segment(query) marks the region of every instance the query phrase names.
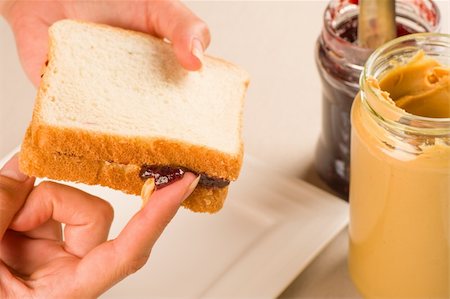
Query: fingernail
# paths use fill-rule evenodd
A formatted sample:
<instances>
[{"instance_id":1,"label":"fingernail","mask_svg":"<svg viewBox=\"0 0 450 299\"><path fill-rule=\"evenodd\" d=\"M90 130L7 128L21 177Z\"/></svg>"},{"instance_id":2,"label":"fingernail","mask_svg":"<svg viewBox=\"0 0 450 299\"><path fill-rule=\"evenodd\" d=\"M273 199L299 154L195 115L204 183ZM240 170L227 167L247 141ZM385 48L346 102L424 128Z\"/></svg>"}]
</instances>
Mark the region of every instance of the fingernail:
<instances>
[{"instance_id":1,"label":"fingernail","mask_svg":"<svg viewBox=\"0 0 450 299\"><path fill-rule=\"evenodd\" d=\"M193 38L191 45L191 52L203 65L204 55L204 50L203 46L201 42L198 38Z\"/></svg>"},{"instance_id":2,"label":"fingernail","mask_svg":"<svg viewBox=\"0 0 450 299\"><path fill-rule=\"evenodd\" d=\"M154 178L150 178L146 180L141 190L141 192L142 204L141 209L148 203L149 199L154 191L155 189L155 182Z\"/></svg>"},{"instance_id":3,"label":"fingernail","mask_svg":"<svg viewBox=\"0 0 450 299\"><path fill-rule=\"evenodd\" d=\"M190 184L183 198L183 201L187 199L192 193L195 189L199 182L200 178L201 175L198 175L196 179Z\"/></svg>"},{"instance_id":4,"label":"fingernail","mask_svg":"<svg viewBox=\"0 0 450 299\"><path fill-rule=\"evenodd\" d=\"M11 158L3 167L0 171L0 175L7 177L14 180L22 182L26 181L29 177L21 172L19 169L19 166L17 154Z\"/></svg>"}]
</instances>

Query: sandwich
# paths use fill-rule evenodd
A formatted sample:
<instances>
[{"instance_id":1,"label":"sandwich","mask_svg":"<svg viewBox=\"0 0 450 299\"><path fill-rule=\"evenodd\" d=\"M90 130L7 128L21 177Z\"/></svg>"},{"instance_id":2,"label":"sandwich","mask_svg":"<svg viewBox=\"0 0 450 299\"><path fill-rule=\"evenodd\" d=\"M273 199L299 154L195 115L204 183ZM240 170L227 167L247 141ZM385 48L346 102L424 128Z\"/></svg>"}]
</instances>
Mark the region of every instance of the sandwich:
<instances>
[{"instance_id":1,"label":"sandwich","mask_svg":"<svg viewBox=\"0 0 450 299\"><path fill-rule=\"evenodd\" d=\"M221 59L205 55L202 70L195 72L189 72L180 66L169 43L146 34L103 25L71 20L64 20L54 23L49 30L50 43L47 63L44 67L31 122L23 140L20 157L20 170L31 176L106 186L130 194L139 195L146 180L153 179L157 190L180 178L187 170L200 176L199 184L194 192L183 202L183 206L193 211L214 213L222 208L230 183L238 178L243 158L242 121L244 100L249 80L247 73L239 67Z\"/></svg>"}]
</instances>

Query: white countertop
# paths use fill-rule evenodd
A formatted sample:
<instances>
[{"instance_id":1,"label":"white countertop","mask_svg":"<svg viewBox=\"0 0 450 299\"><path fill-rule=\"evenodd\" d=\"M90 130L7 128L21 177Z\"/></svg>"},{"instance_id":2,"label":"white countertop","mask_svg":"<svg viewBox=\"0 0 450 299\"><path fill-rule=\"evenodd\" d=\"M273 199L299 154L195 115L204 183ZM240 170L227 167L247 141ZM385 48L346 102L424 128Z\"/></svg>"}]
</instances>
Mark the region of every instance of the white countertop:
<instances>
[{"instance_id":1,"label":"white countertop","mask_svg":"<svg viewBox=\"0 0 450 299\"><path fill-rule=\"evenodd\" d=\"M212 43L208 52L216 56L221 56L242 66L250 73L252 78L245 108L244 136L247 153L259 158L285 174L304 179L324 189L328 190L318 178L313 167L314 150L321 127L321 86L314 60L314 45L322 26L322 14L327 1L282 1L259 2L248 1L188 2L188 6L209 24L212 35ZM0 24L0 158L20 143L31 115L35 91L22 72L18 60L12 35L5 22L1 19ZM285 298L358 298L357 293L349 279L346 266L347 234L343 231L305 271L299 275L280 297ZM450 14L450 0L437 1L441 9L442 21L442 32L450 33L450 26L448 18Z\"/></svg>"}]
</instances>

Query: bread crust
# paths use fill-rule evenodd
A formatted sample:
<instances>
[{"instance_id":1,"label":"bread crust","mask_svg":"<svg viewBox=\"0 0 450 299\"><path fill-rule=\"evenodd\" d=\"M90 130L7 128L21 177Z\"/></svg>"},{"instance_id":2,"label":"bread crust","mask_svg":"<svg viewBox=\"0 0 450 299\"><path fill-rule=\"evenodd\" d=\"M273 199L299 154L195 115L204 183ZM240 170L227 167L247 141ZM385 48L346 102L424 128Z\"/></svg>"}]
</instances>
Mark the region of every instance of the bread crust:
<instances>
[{"instance_id":1,"label":"bread crust","mask_svg":"<svg viewBox=\"0 0 450 299\"><path fill-rule=\"evenodd\" d=\"M85 157L71 156L64 154L49 152L33 145L31 141L31 133L29 129L22 145L19 161L21 171L30 176L45 177L52 179L79 182L91 185L100 185L123 191L128 194L139 195L144 182L139 176L140 167L132 164L128 165L124 164L112 163L106 161L92 160ZM195 212L201 212L214 213L220 210L223 206L228 191L228 187L222 188L205 188L198 186L194 191L181 205Z\"/></svg>"},{"instance_id":2,"label":"bread crust","mask_svg":"<svg viewBox=\"0 0 450 299\"><path fill-rule=\"evenodd\" d=\"M150 165L163 165L182 166L199 173L206 173L212 177L223 178L232 181L237 179L242 164L243 150L241 145L238 155L234 156L205 147L190 144L179 141L164 139L112 135L104 133L92 132L76 129L52 126L33 121L31 127L31 140L33 145L43 151L81 157L91 160L100 161L108 161L121 164Z\"/></svg>"}]
</instances>

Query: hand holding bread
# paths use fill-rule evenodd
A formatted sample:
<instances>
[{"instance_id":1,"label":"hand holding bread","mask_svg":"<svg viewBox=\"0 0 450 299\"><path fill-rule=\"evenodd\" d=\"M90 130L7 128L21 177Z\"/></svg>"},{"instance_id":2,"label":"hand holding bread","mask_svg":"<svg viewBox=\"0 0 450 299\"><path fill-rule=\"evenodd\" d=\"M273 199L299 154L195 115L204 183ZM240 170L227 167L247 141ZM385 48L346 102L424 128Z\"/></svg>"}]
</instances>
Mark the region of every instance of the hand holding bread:
<instances>
[{"instance_id":1,"label":"hand holding bread","mask_svg":"<svg viewBox=\"0 0 450 299\"><path fill-rule=\"evenodd\" d=\"M128 223L116 239L107 241L109 231L113 218L113 211L108 202L71 187L51 182L44 182L33 188L34 180L19 171L17 155L0 170L0 292L1 298L95 298L127 276L135 272L145 264L150 254L151 249L167 224L172 219L181 203L192 191L198 181L195 176L189 173L170 187L155 192L142 208ZM65 224L64 230L61 223Z\"/></svg>"},{"instance_id":2,"label":"hand holding bread","mask_svg":"<svg viewBox=\"0 0 450 299\"><path fill-rule=\"evenodd\" d=\"M36 87L39 86L41 70L46 60L48 51L48 29L55 22L62 19L78 19L91 22L106 24L150 34L157 37L164 38L172 42L175 55L180 64L187 70L200 70L203 52L210 44L210 34L207 25L179 1L81 1L67 1L63 0L45 1L0 1L0 13L8 22L15 35L19 57L23 67L28 77Z\"/></svg>"},{"instance_id":3,"label":"hand holding bread","mask_svg":"<svg viewBox=\"0 0 450 299\"><path fill-rule=\"evenodd\" d=\"M0 171L0 298L57 297L95 298L146 263L152 247L181 204L196 211L215 212L222 208L229 182L238 178L243 152L240 128L243 99L248 81L246 73L224 61L202 55L210 41L209 30L203 22L178 1L1 1L0 13L9 23L15 35L20 59L26 73L39 92L33 119L24 141L21 156L22 172L16 155ZM94 107L101 102L90 101L89 89L113 94L125 85L138 93L127 95L139 100L139 87L126 80L109 78L112 89L91 80L95 84L84 90L69 78L83 77L88 84L96 73L89 70L106 69L108 76L120 75L120 68L110 71L118 65L113 56L106 65L97 66L87 59L75 74L73 67L80 64L80 60L70 61L71 47L63 40L53 39L49 45L49 27L57 21L69 18L80 19L84 22L62 21L54 28L53 37L80 29L99 33L106 31L104 42L113 37L121 36L131 42L131 50L119 42L118 54L128 56L137 55L138 59L116 60L120 63L134 61L145 72L156 71L158 83L194 82L215 83L218 88L212 89L215 98L200 96L204 101L193 110L199 112L204 103L224 100L205 120L207 125L210 119L227 125L222 132L213 126L204 126L200 133L167 126L148 139L148 126L138 133L146 142L130 133L117 132L96 132L97 121L79 119L84 129L71 130L65 121L74 121L63 112L59 116L56 110L68 108L80 117L79 106L95 113ZM34 188L34 175L105 185L130 193L142 195L143 205L116 239L107 241L113 214L111 207L106 201L73 188L56 183L44 182ZM95 98L108 102L103 108L121 110L109 96ZM175 104L186 102L186 96L175 87ZM94 25L85 21L101 23L141 32L137 33L101 25ZM199 88L188 83L186 90L198 97ZM213 75L216 79L211 81L205 80L203 69L208 70L205 77ZM146 111L143 106L136 105L134 112ZM199 73L186 76L188 70L193 71L202 69ZM126 121L119 126L133 126L133 122ZM95 52L93 47L77 54ZM143 84L145 93L153 85ZM52 93L52 87L61 92L58 96ZM220 137L208 139L212 132ZM162 39L158 40L143 33L148 33ZM203 142L185 142L197 138ZM167 132L177 133L167 139ZM117 51L113 39L111 50ZM64 150L73 145L74 152ZM83 48L83 38L77 44ZM87 139L101 136L96 141ZM202 118L200 113L192 118ZM103 129L113 129L106 124ZM194 152L195 158L187 159ZM162 188L170 180L170 186ZM161 166L167 171L161 173ZM139 76L134 83L139 84ZM161 41L167 39L170 44ZM198 183L202 188L196 189Z\"/></svg>"}]
</instances>

